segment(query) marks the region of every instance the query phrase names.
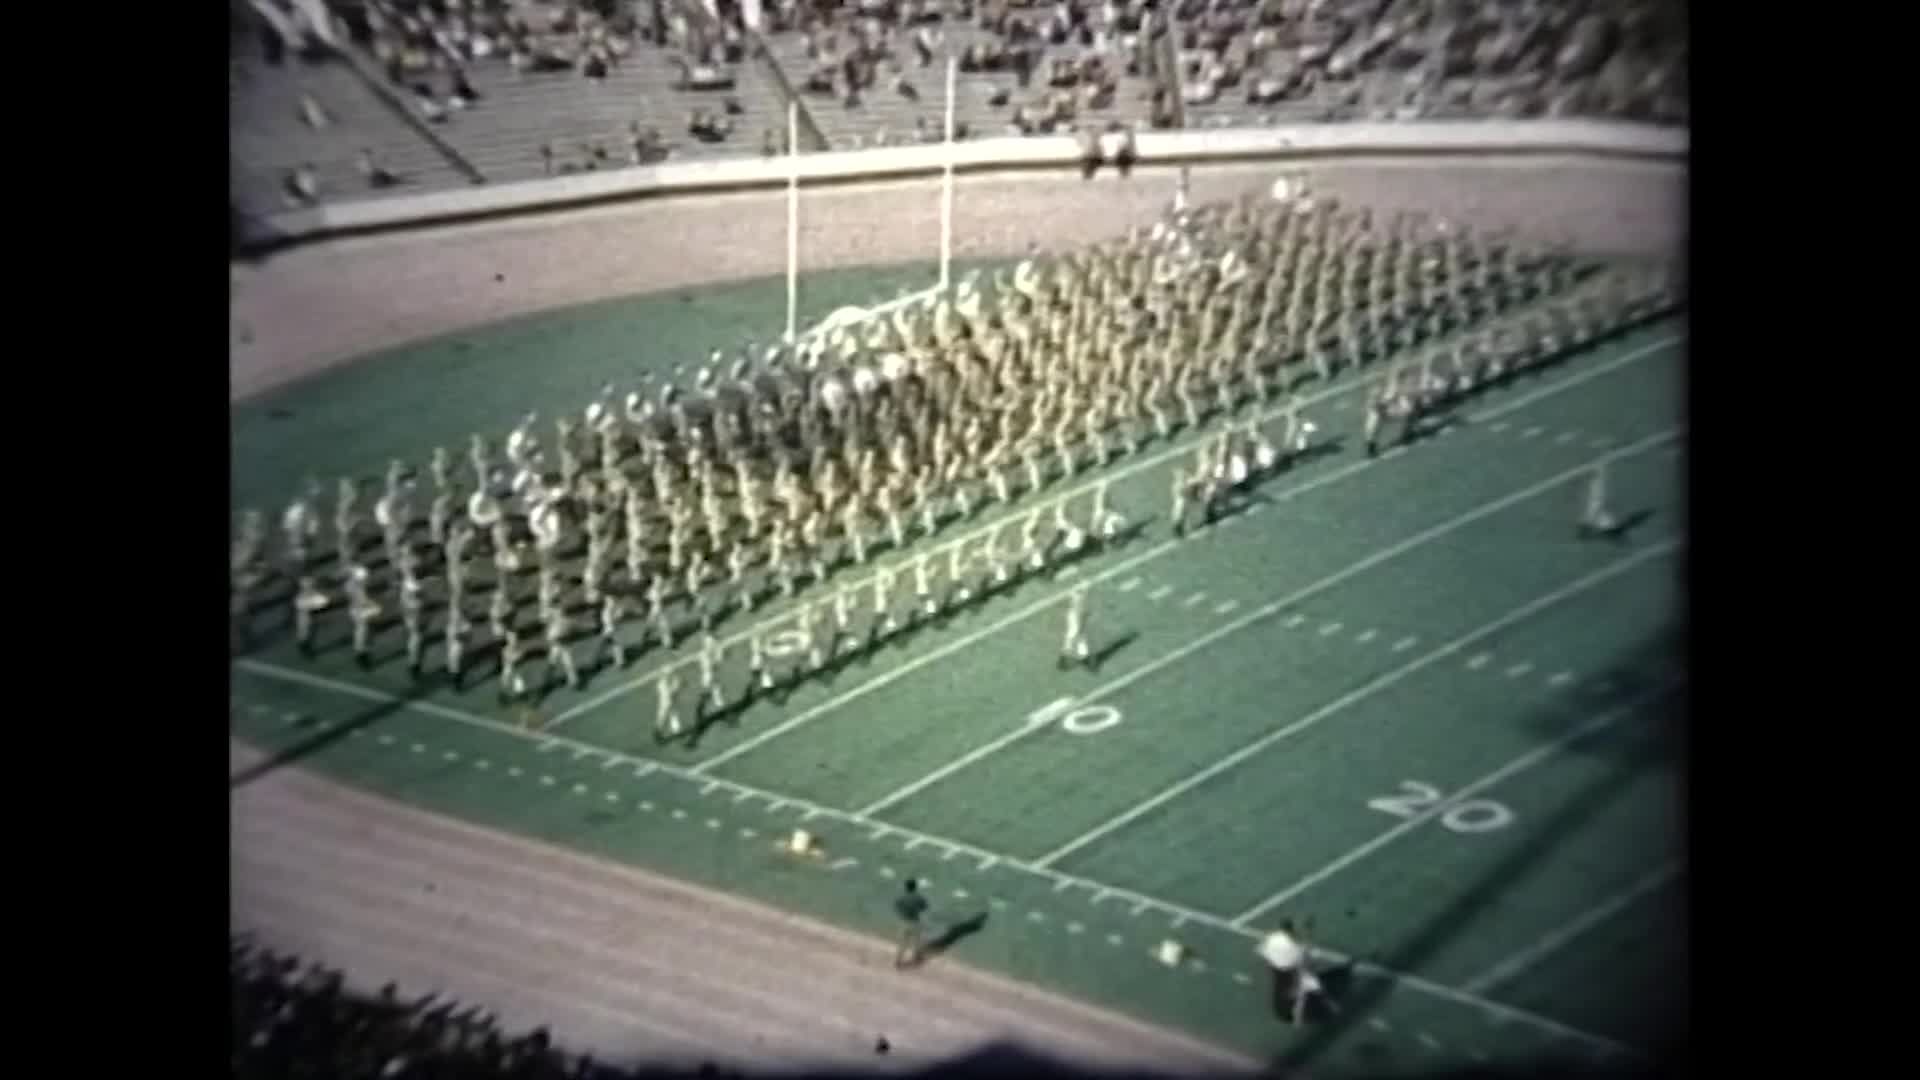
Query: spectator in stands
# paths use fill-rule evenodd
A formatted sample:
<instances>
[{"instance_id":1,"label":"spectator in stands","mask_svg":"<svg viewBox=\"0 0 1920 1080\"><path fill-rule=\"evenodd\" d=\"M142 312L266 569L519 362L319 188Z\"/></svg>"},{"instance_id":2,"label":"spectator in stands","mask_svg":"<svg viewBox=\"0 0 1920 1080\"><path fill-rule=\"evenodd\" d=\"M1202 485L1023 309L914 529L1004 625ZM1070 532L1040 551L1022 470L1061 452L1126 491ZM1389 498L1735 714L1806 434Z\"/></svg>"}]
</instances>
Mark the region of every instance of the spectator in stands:
<instances>
[{"instance_id":1,"label":"spectator in stands","mask_svg":"<svg viewBox=\"0 0 1920 1080\"><path fill-rule=\"evenodd\" d=\"M382 189L394 186L398 183L398 177L378 162L371 148L364 148L360 151L358 166L360 173L373 189Z\"/></svg>"},{"instance_id":2,"label":"spectator in stands","mask_svg":"<svg viewBox=\"0 0 1920 1080\"><path fill-rule=\"evenodd\" d=\"M324 130L330 126L332 121L330 115L310 93L303 92L299 99L299 112L301 121L308 127L314 130Z\"/></svg>"},{"instance_id":3,"label":"spectator in stands","mask_svg":"<svg viewBox=\"0 0 1920 1080\"><path fill-rule=\"evenodd\" d=\"M1097 172L1104 159L1100 135L1092 127L1082 127L1076 132L1082 168L1083 179L1091 179Z\"/></svg>"},{"instance_id":4,"label":"spectator in stands","mask_svg":"<svg viewBox=\"0 0 1920 1080\"><path fill-rule=\"evenodd\" d=\"M313 205L318 201L320 193L320 185L317 173L311 163L304 163L290 172L283 178L283 189L289 206L296 208Z\"/></svg>"}]
</instances>

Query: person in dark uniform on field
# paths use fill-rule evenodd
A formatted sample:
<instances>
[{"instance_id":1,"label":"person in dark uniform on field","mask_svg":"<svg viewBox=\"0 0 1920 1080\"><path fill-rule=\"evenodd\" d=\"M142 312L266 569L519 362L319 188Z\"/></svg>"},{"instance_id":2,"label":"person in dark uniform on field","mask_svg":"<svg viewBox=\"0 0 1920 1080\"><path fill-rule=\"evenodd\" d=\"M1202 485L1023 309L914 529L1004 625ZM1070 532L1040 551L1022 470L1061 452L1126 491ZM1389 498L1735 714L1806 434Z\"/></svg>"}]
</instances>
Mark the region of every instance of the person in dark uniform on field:
<instances>
[{"instance_id":1,"label":"person in dark uniform on field","mask_svg":"<svg viewBox=\"0 0 1920 1080\"><path fill-rule=\"evenodd\" d=\"M920 964L923 959L924 929L921 921L929 905L926 899L919 891L919 882L915 879L910 878L905 880L901 894L894 900L894 909L903 921L902 933L894 960L895 969L902 969Z\"/></svg>"}]
</instances>

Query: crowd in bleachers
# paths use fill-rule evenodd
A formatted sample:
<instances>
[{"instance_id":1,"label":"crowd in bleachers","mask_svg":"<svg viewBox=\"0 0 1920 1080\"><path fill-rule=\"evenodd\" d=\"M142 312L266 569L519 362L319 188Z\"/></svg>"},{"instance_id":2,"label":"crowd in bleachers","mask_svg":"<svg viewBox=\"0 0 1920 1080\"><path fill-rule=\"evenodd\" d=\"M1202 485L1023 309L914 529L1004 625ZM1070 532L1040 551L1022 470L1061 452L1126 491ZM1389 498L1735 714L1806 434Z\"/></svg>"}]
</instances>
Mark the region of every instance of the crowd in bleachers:
<instances>
[{"instance_id":1,"label":"crowd in bleachers","mask_svg":"<svg viewBox=\"0 0 1920 1080\"><path fill-rule=\"evenodd\" d=\"M260 111L242 99L270 100L291 151L235 149L243 173L274 156L283 200L296 205L400 185L439 186L467 178L501 181L686 158L787 150L786 94L801 100L809 144L845 149L943 138L945 60L957 59L956 137L1367 119L1484 116L1605 116L1668 124L1686 123L1687 25L1678 0L761 0L757 32L737 0L331 0L332 33L363 80L323 75L328 51L307 15L310 0L233 0L256 11L257 47L233 37L255 77L235 87L235 117L263 129ZM400 115L369 118L367 79Z\"/></svg>"},{"instance_id":2,"label":"crowd in bleachers","mask_svg":"<svg viewBox=\"0 0 1920 1080\"><path fill-rule=\"evenodd\" d=\"M453 1077L485 1077L518 1080L610 1080L626 1074L557 1051L544 1028L519 1036L506 1033L483 1011L429 998L406 1001L390 983L376 996L363 996L346 987L341 973L235 939L230 942L231 1074L234 1078L326 1077L330 1080L430 1080Z\"/></svg>"}]
</instances>

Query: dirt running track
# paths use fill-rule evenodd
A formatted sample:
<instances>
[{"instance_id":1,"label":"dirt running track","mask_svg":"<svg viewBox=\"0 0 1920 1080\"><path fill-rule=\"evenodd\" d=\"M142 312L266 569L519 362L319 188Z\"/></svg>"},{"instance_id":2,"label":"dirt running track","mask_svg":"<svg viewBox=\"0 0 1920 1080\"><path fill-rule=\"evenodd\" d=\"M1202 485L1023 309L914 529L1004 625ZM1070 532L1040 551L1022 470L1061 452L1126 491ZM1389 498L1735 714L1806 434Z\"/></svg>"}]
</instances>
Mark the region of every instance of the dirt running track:
<instances>
[{"instance_id":1,"label":"dirt running track","mask_svg":"<svg viewBox=\"0 0 1920 1080\"><path fill-rule=\"evenodd\" d=\"M549 1024L562 1043L615 1060L714 1060L751 1067L790 1066L802 1060L873 1066L872 1039L884 1032L896 1049L886 1063L913 1067L1002 1038L1075 1062L1215 1072L1254 1066L1222 1051L945 962L909 977L892 972L886 945L655 877L409 810L285 768L241 788L232 798L233 925L353 973L364 985L396 980L409 995L438 990L493 1010L512 1028ZM301 247L234 271L230 398L238 400L372 350L551 307L784 271L784 194L758 193L652 202ZM1415 161L1317 166L1315 183L1345 199L1386 209L1423 208L1483 227L1513 226L1607 252L1675 252L1684 245L1685 172L1675 165L1537 160L1523 164ZM955 200L956 253L963 256L1017 255L1036 241L1056 249L1109 236L1161 213L1174 189L1173 170L1142 170L1129 180L1026 175L963 179ZM937 182L901 181L822 190L803 203L802 269L931 259L938 250ZM1237 165L1194 172L1192 195L1202 201L1268 189L1278 169ZM234 745L233 769L254 758Z\"/></svg>"},{"instance_id":2,"label":"dirt running track","mask_svg":"<svg viewBox=\"0 0 1920 1080\"><path fill-rule=\"evenodd\" d=\"M242 786L233 798L231 907L233 922L272 945L345 969L366 990L393 979L407 996L436 992L492 1010L511 1031L547 1024L561 1045L592 1051L602 1061L695 1065L709 1061L764 1072L805 1065L906 1069L956 1057L990 1042L1013 1042L1060 1060L1113 1070L1131 1066L1184 1075L1247 1073L1254 1064L1203 1044L941 960L910 974L892 970L890 945L658 877L401 806L292 769L280 768ZM249 768L261 755L230 742L230 772ZM880 1033L893 1045L886 1059L872 1050Z\"/></svg>"},{"instance_id":3,"label":"dirt running track","mask_svg":"<svg viewBox=\"0 0 1920 1080\"><path fill-rule=\"evenodd\" d=\"M231 397L241 399L364 352L556 306L785 272L785 193L774 191L643 202L296 248L234 272L230 345ZM1317 185L1351 202L1389 209L1422 208L1484 227L1514 226L1602 251L1675 251L1684 243L1685 170L1672 164L1536 159L1515 164L1455 159L1320 165L1311 170ZM1172 169L1142 169L1129 179L1028 174L962 178L955 194L955 246L958 257L1017 255L1036 242L1058 249L1113 236L1164 211L1176 182ZM938 181L908 180L821 189L803 196L800 245L801 270L934 259L939 251ZM1206 200L1268 190L1280 169L1238 164L1194 171L1193 198Z\"/></svg>"}]
</instances>

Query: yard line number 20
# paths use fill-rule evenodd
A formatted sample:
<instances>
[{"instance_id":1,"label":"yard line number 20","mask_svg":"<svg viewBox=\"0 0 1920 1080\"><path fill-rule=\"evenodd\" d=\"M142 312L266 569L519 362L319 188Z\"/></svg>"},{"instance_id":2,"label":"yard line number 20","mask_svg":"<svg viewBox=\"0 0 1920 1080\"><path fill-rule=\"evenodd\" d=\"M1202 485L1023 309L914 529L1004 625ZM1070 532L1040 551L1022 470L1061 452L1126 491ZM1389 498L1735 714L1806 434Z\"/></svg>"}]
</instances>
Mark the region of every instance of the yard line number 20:
<instances>
[{"instance_id":1,"label":"yard line number 20","mask_svg":"<svg viewBox=\"0 0 1920 1080\"><path fill-rule=\"evenodd\" d=\"M1492 800L1477 799L1462 802L1448 807L1438 814L1439 821L1448 830L1462 834L1475 834L1495 831L1506 827L1514 821L1512 810ZM1445 802L1445 797L1438 788L1421 781L1401 781L1400 794L1383 796L1371 800L1366 804L1371 809L1406 819L1431 818L1435 809Z\"/></svg>"}]
</instances>

